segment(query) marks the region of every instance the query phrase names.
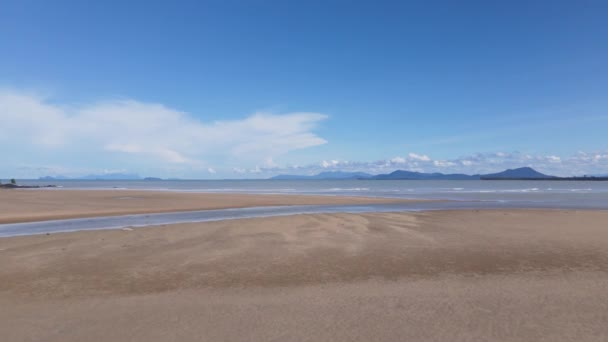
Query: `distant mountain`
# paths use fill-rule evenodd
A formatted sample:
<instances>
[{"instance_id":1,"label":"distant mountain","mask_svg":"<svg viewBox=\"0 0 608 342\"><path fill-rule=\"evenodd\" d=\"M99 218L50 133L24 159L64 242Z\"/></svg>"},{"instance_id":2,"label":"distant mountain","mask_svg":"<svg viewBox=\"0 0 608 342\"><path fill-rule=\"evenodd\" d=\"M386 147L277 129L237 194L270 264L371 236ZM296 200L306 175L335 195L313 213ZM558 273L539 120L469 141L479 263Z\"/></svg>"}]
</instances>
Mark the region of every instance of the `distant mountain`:
<instances>
[{"instance_id":1,"label":"distant mountain","mask_svg":"<svg viewBox=\"0 0 608 342\"><path fill-rule=\"evenodd\" d=\"M469 180L492 179L556 179L556 177L543 174L529 167L521 167L523 168L510 169L497 173L482 175L477 174L473 175L461 174L427 173L402 170L397 170L388 174L371 175L363 172L342 172L338 171L330 172L323 172L316 175L309 176L301 175L280 175L270 178L276 180L331 179L360 179L383 180Z\"/></svg>"},{"instance_id":2,"label":"distant mountain","mask_svg":"<svg viewBox=\"0 0 608 342\"><path fill-rule=\"evenodd\" d=\"M161 178L153 177L146 177L142 180L147 181L162 181L162 179Z\"/></svg>"},{"instance_id":3,"label":"distant mountain","mask_svg":"<svg viewBox=\"0 0 608 342\"><path fill-rule=\"evenodd\" d=\"M505 171L497 173L482 175L481 178L485 180L492 179L498 180L501 179L552 179L558 177L543 174L529 167L523 167L521 168L513 169L509 169Z\"/></svg>"},{"instance_id":4,"label":"distant mountain","mask_svg":"<svg viewBox=\"0 0 608 342\"><path fill-rule=\"evenodd\" d=\"M431 173L425 173L401 170L397 170L389 174L384 174L376 175L370 179L383 180L479 180L481 176L477 175L455 174Z\"/></svg>"},{"instance_id":5,"label":"distant mountain","mask_svg":"<svg viewBox=\"0 0 608 342\"><path fill-rule=\"evenodd\" d=\"M322 172L316 175L280 175L269 178L275 180L323 180L354 179L364 179L373 177L370 174L362 172L348 172L335 171L331 172Z\"/></svg>"},{"instance_id":6,"label":"distant mountain","mask_svg":"<svg viewBox=\"0 0 608 342\"><path fill-rule=\"evenodd\" d=\"M435 173L425 173L402 170L398 170L388 174L382 174L371 177L370 179L379 180L458 180L501 179L556 179L556 177L543 174L529 167L521 167L523 168L509 169L499 173L488 174L484 175L451 174Z\"/></svg>"}]
</instances>

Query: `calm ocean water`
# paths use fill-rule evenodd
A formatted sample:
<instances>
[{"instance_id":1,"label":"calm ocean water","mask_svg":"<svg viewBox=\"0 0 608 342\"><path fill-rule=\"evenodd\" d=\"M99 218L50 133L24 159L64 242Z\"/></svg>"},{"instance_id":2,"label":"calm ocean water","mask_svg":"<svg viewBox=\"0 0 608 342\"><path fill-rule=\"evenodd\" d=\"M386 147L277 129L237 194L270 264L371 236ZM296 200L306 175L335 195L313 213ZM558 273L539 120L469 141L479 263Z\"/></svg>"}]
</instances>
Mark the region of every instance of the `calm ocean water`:
<instances>
[{"instance_id":1,"label":"calm ocean water","mask_svg":"<svg viewBox=\"0 0 608 342\"><path fill-rule=\"evenodd\" d=\"M441 199L461 201L482 201L512 203L533 207L535 203L571 206L608 207L608 182L578 181L477 181L473 180L461 181L427 181L389 180L383 181L353 180L194 180L150 181L88 181L76 180L54 181L27 181L23 180L22 184L42 185L50 183L55 184L65 189L135 189L196 192L282 194L309 194L390 197L420 199Z\"/></svg>"}]
</instances>

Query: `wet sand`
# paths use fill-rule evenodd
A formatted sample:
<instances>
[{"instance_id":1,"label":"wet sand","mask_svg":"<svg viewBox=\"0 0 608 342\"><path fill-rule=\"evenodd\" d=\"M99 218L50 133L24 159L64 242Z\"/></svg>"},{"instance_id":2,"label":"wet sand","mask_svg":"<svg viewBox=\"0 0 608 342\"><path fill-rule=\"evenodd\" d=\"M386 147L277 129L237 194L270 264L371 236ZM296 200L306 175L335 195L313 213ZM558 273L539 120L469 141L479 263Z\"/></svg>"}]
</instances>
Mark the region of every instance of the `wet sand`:
<instances>
[{"instance_id":1,"label":"wet sand","mask_svg":"<svg viewBox=\"0 0 608 342\"><path fill-rule=\"evenodd\" d=\"M6 238L0 239L0 332L6 341L134 341L235 340L356 341L605 341L608 337L608 211L508 210L438 212L305 215L186 224L128 230L95 231Z\"/></svg>"},{"instance_id":2,"label":"wet sand","mask_svg":"<svg viewBox=\"0 0 608 342\"><path fill-rule=\"evenodd\" d=\"M360 197L326 196L255 194L190 193L184 192L123 190L18 190L0 190L0 224L5 223L26 222L59 219L153 213L251 207L262 206L297 205L325 205L412 202L408 200L396 199Z\"/></svg>"}]
</instances>

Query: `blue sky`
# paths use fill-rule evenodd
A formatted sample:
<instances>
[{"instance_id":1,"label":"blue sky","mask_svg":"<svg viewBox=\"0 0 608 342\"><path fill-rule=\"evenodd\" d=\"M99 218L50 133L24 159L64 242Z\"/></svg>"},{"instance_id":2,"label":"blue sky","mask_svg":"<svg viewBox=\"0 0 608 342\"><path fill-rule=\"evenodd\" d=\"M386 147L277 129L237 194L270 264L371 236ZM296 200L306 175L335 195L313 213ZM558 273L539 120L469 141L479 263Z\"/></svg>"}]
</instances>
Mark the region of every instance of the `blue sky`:
<instances>
[{"instance_id":1,"label":"blue sky","mask_svg":"<svg viewBox=\"0 0 608 342\"><path fill-rule=\"evenodd\" d=\"M0 2L0 151L6 157L0 168L0 176L35 177L50 174L77 175L108 172L128 172L167 177L201 178L264 177L279 173L312 173L324 170L386 172L396 169L475 173L529 165L554 174L608 173L608 3L604 1L247 1L9 1Z\"/></svg>"}]
</instances>

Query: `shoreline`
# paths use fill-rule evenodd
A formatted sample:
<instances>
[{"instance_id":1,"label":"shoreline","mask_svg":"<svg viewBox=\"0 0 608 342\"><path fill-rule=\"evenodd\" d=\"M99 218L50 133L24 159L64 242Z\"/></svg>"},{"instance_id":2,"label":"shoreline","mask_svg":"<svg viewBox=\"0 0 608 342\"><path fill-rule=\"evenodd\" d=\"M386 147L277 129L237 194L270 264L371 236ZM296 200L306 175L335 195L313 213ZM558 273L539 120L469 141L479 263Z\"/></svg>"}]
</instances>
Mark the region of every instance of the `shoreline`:
<instances>
[{"instance_id":1,"label":"shoreline","mask_svg":"<svg viewBox=\"0 0 608 342\"><path fill-rule=\"evenodd\" d=\"M429 200L407 199L376 197L319 195L291 194L253 194L197 192L181 192L146 190L106 189L102 190L42 189L12 190L0 191L0 224L6 224L42 221L127 215L166 213L258 207L309 205L345 205L424 202Z\"/></svg>"},{"instance_id":2,"label":"shoreline","mask_svg":"<svg viewBox=\"0 0 608 342\"><path fill-rule=\"evenodd\" d=\"M353 214L386 213L470 211L488 210L604 211L608 208L600 207L556 205L521 205L498 202L409 199L355 196L284 194L260 194L156 191L150 190L55 190L27 190L0 191L0 238L44 234L66 233L84 231L140 228L169 225L285 216L348 213Z\"/></svg>"},{"instance_id":3,"label":"shoreline","mask_svg":"<svg viewBox=\"0 0 608 342\"><path fill-rule=\"evenodd\" d=\"M303 205L267 207L256 207L232 208L215 210L187 211L109 216L102 216L53 220L6 223L0 224L0 239L13 237L39 235L111 230L129 230L147 228L167 227L184 224L191 224L215 222L230 222L254 219L267 219L277 217L289 217L340 214L356 215L375 214L440 213L508 211L524 211L563 212L608 212L608 209L578 208L537 208L533 207L523 208L500 208L496 207L480 208L426 208L370 209L370 204L364 205L363 210L357 211L355 206L332 206L328 205L312 206Z\"/></svg>"}]
</instances>

